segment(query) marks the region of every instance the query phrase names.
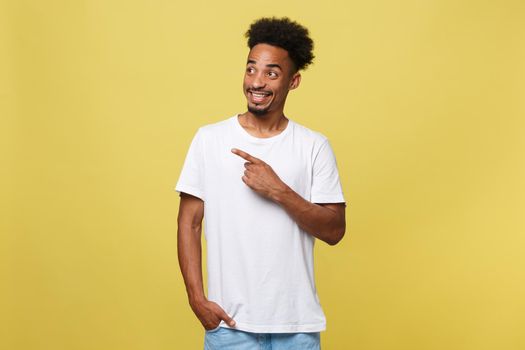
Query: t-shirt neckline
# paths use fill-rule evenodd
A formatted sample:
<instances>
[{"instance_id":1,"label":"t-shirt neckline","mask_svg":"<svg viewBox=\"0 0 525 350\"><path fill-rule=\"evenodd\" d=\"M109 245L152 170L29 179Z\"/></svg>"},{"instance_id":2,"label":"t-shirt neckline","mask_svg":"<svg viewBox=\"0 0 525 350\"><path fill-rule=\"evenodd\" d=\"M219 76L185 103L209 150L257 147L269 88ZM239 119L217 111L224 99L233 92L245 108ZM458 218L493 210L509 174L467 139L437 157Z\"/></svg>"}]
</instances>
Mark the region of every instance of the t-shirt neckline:
<instances>
[{"instance_id":1,"label":"t-shirt neckline","mask_svg":"<svg viewBox=\"0 0 525 350\"><path fill-rule=\"evenodd\" d=\"M292 126L293 121L287 117L288 121L285 129L278 134L270 137L264 138L255 137L246 131L239 122L238 117L241 114L235 114L231 119L233 123L236 130L246 139L254 143L264 144L267 143L271 143L283 138L288 134Z\"/></svg>"}]
</instances>

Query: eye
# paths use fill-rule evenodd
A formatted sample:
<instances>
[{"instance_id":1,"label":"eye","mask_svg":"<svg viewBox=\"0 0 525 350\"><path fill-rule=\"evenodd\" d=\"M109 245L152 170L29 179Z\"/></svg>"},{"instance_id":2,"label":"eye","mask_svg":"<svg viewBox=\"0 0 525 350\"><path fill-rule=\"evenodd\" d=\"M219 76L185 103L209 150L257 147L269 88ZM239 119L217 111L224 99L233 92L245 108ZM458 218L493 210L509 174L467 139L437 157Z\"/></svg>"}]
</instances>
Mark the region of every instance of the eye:
<instances>
[{"instance_id":1,"label":"eye","mask_svg":"<svg viewBox=\"0 0 525 350\"><path fill-rule=\"evenodd\" d=\"M268 72L268 76L271 78L277 78L278 76L279 75L275 72L273 71L269 71L271 72Z\"/></svg>"},{"instance_id":2,"label":"eye","mask_svg":"<svg viewBox=\"0 0 525 350\"><path fill-rule=\"evenodd\" d=\"M248 73L252 73L256 70L252 67L247 67L246 72Z\"/></svg>"}]
</instances>

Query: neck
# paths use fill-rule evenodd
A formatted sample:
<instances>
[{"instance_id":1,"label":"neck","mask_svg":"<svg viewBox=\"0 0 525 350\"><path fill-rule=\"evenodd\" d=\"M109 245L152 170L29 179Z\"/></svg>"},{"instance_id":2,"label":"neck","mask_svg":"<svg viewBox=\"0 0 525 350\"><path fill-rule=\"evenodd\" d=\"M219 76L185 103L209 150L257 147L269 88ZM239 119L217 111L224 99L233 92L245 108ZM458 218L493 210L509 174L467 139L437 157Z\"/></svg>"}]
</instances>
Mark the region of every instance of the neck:
<instances>
[{"instance_id":1,"label":"neck","mask_svg":"<svg viewBox=\"0 0 525 350\"><path fill-rule=\"evenodd\" d=\"M287 119L282 110L279 111L269 112L263 115L257 115L249 111L239 115L240 119L248 126L261 132L268 132L280 130L284 129L286 127L288 119Z\"/></svg>"}]
</instances>

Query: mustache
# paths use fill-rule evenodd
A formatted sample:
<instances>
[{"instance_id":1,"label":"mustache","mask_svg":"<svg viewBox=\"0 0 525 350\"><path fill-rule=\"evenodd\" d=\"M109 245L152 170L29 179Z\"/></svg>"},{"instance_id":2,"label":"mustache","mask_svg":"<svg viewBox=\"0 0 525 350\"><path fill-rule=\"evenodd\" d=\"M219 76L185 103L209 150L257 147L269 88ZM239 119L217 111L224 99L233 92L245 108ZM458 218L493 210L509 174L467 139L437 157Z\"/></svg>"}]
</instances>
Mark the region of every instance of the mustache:
<instances>
[{"instance_id":1,"label":"mustache","mask_svg":"<svg viewBox=\"0 0 525 350\"><path fill-rule=\"evenodd\" d=\"M262 92L266 93L271 94L273 93L270 91L265 90L258 88L248 88L247 91L252 92Z\"/></svg>"}]
</instances>

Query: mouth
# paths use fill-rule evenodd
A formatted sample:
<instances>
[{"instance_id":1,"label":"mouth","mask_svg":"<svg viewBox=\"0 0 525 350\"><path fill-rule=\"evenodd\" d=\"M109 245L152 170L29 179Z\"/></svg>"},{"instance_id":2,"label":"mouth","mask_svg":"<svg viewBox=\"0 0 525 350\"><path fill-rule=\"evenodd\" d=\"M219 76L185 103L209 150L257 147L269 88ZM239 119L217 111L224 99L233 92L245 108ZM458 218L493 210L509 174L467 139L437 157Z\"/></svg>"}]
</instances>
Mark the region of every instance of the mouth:
<instances>
[{"instance_id":1,"label":"mouth","mask_svg":"<svg viewBox=\"0 0 525 350\"><path fill-rule=\"evenodd\" d=\"M263 103L273 94L271 92L263 91L258 91L248 90L248 94L249 92L251 102L258 104Z\"/></svg>"}]
</instances>

